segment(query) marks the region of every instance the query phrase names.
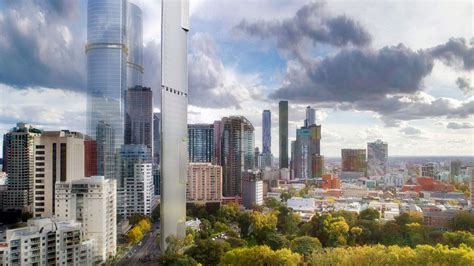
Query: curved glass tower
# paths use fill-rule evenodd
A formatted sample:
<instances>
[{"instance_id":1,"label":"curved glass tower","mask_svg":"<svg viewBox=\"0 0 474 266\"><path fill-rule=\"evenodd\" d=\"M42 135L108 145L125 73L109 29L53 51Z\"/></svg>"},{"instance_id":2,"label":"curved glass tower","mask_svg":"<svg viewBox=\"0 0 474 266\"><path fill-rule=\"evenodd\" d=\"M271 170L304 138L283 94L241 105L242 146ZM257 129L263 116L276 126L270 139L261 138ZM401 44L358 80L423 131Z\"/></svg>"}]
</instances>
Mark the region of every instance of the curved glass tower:
<instances>
[{"instance_id":1,"label":"curved glass tower","mask_svg":"<svg viewBox=\"0 0 474 266\"><path fill-rule=\"evenodd\" d=\"M136 86L142 86L142 78L144 70L143 65L143 33L142 12L141 8L135 4L129 2L127 6L127 44L128 48L127 67L127 87L128 89L132 88Z\"/></svg>"},{"instance_id":2,"label":"curved glass tower","mask_svg":"<svg viewBox=\"0 0 474 266\"><path fill-rule=\"evenodd\" d=\"M97 129L100 124L105 124L111 127L113 139L113 145L116 150L124 142L124 92L126 88L126 66L127 48L125 44L126 40L126 29L125 25L126 17L126 0L89 0L87 7L87 43L86 47L87 63L87 134L97 140ZM106 146L108 144L101 143L97 143L98 146L102 145Z\"/></svg>"}]
</instances>

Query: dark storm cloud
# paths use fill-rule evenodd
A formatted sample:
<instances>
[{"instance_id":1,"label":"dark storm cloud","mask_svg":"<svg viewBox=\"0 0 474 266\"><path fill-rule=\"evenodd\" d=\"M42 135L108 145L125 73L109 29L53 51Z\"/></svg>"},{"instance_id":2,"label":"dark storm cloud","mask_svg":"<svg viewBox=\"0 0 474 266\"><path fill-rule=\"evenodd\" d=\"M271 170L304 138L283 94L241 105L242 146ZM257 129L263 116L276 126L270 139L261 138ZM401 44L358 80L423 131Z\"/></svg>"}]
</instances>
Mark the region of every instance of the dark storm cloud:
<instances>
[{"instance_id":1,"label":"dark storm cloud","mask_svg":"<svg viewBox=\"0 0 474 266\"><path fill-rule=\"evenodd\" d=\"M350 45L359 46L367 46L371 41L371 36L361 24L351 18L344 15L340 16L333 16L324 11L324 4L320 3L311 3L300 8L295 15L290 19L267 21L262 20L254 22L249 22L244 20L234 28L237 32L262 39L271 39L276 38L278 47L293 52L300 57L304 44L308 41L314 45L318 43L331 45L339 47Z\"/></svg>"},{"instance_id":2,"label":"dark storm cloud","mask_svg":"<svg viewBox=\"0 0 474 266\"><path fill-rule=\"evenodd\" d=\"M459 77L458 79L457 77L456 83L458 86L458 88L466 95L470 95L473 91L474 93L474 88L471 84L471 80L469 78L465 77Z\"/></svg>"},{"instance_id":3,"label":"dark storm cloud","mask_svg":"<svg viewBox=\"0 0 474 266\"><path fill-rule=\"evenodd\" d=\"M428 50L432 57L441 60L448 65L466 70L474 70L474 47L469 45L465 39L461 38L451 38L447 43L439 45L433 48Z\"/></svg>"},{"instance_id":4,"label":"dark storm cloud","mask_svg":"<svg viewBox=\"0 0 474 266\"><path fill-rule=\"evenodd\" d=\"M466 122L451 122L447 124L447 128L450 129L470 129L474 128L474 125L472 123Z\"/></svg>"},{"instance_id":5,"label":"dark storm cloud","mask_svg":"<svg viewBox=\"0 0 474 266\"><path fill-rule=\"evenodd\" d=\"M78 1L11 1L4 10L0 11L0 82L17 87L34 86L39 86L57 88L63 88L75 90L83 90L85 85L84 32L73 32L71 25L78 22Z\"/></svg>"},{"instance_id":6,"label":"dark storm cloud","mask_svg":"<svg viewBox=\"0 0 474 266\"><path fill-rule=\"evenodd\" d=\"M431 72L434 63L422 52L416 52L402 45L386 47L378 51L362 50L344 50L333 57L328 57L320 62L315 62L309 67L290 69L286 76L287 84L269 96L276 99L289 99L302 102L309 101L320 101L351 102L370 99L374 100L383 99L387 93L412 93L417 91L423 78Z\"/></svg>"}]
</instances>

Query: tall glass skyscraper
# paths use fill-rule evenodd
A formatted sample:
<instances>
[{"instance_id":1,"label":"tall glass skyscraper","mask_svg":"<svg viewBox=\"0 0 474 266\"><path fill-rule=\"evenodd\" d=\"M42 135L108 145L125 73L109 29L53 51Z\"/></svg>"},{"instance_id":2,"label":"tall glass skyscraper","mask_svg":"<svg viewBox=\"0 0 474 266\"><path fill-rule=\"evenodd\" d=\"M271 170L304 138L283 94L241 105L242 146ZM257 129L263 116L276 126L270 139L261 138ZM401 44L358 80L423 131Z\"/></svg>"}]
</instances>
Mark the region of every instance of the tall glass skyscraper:
<instances>
[{"instance_id":1,"label":"tall glass skyscraper","mask_svg":"<svg viewBox=\"0 0 474 266\"><path fill-rule=\"evenodd\" d=\"M128 50L127 63L127 88L131 88L142 85L142 78L144 70L143 65L143 32L142 11L139 6L129 2L127 4L127 46Z\"/></svg>"},{"instance_id":2,"label":"tall glass skyscraper","mask_svg":"<svg viewBox=\"0 0 474 266\"><path fill-rule=\"evenodd\" d=\"M161 113L157 112L153 114L153 155L155 165L160 163L161 143Z\"/></svg>"},{"instance_id":3,"label":"tall glass skyscraper","mask_svg":"<svg viewBox=\"0 0 474 266\"><path fill-rule=\"evenodd\" d=\"M189 138L188 153L189 162L198 163L210 163L213 161L214 141L214 133L213 124L189 124L188 127L188 134Z\"/></svg>"},{"instance_id":4,"label":"tall glass skyscraper","mask_svg":"<svg viewBox=\"0 0 474 266\"><path fill-rule=\"evenodd\" d=\"M306 111L306 119L304 121L304 126L307 127L311 126L316 124L316 116L315 109L310 107L311 106L307 106Z\"/></svg>"},{"instance_id":5,"label":"tall glass skyscraper","mask_svg":"<svg viewBox=\"0 0 474 266\"><path fill-rule=\"evenodd\" d=\"M262 153L271 153L271 111L269 110L264 110L262 116Z\"/></svg>"},{"instance_id":6,"label":"tall glass skyscraper","mask_svg":"<svg viewBox=\"0 0 474 266\"><path fill-rule=\"evenodd\" d=\"M279 150L279 154L280 168L288 168L288 101L280 101L279 104L279 143L280 145Z\"/></svg>"},{"instance_id":7,"label":"tall glass skyscraper","mask_svg":"<svg viewBox=\"0 0 474 266\"><path fill-rule=\"evenodd\" d=\"M89 0L87 7L87 43L86 47L87 63L87 124L86 126L88 135L95 139L97 138L97 130L98 126L101 121L111 127L114 133L114 139L113 146L117 150L124 141L124 92L126 88L126 59L127 55L126 42L126 0Z\"/></svg>"},{"instance_id":8,"label":"tall glass skyscraper","mask_svg":"<svg viewBox=\"0 0 474 266\"><path fill-rule=\"evenodd\" d=\"M145 144L151 151L153 148L153 113L152 92L150 88L140 86L136 86L128 89L127 88L125 100L125 144Z\"/></svg>"}]
</instances>

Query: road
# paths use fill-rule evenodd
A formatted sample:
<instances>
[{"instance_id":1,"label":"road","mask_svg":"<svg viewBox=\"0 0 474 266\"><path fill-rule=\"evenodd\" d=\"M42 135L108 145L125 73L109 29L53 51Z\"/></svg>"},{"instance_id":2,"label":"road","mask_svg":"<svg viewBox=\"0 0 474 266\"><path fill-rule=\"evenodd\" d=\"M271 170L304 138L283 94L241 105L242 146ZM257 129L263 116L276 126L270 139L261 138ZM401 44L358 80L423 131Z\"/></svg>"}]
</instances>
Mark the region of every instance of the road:
<instances>
[{"instance_id":1,"label":"road","mask_svg":"<svg viewBox=\"0 0 474 266\"><path fill-rule=\"evenodd\" d=\"M127 253L132 255L127 260L127 254L123 259L114 265L124 266L127 265L127 266L134 265L157 265L158 259L159 249L157 245L157 234L159 231L159 223L153 225L153 230L143 238L140 245L136 245ZM146 258L144 257L149 256L151 260L147 261L140 261L141 258Z\"/></svg>"}]
</instances>

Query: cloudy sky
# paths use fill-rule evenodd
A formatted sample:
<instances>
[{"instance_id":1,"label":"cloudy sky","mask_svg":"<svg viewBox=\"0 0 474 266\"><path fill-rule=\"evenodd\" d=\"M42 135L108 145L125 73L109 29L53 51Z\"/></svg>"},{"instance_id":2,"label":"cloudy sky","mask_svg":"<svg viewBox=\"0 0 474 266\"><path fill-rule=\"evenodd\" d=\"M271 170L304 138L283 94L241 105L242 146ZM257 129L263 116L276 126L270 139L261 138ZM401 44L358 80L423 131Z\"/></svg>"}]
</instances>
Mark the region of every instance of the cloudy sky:
<instances>
[{"instance_id":1,"label":"cloudy sky","mask_svg":"<svg viewBox=\"0 0 474 266\"><path fill-rule=\"evenodd\" d=\"M261 114L264 109L272 110L272 151L278 157L278 100L285 99L290 101L290 138L294 139L296 128L303 124L304 108L309 104L317 109L317 123L322 125L322 153L327 156L340 156L340 148L366 148L366 142L381 139L388 142L390 155L474 155L474 7L472 1L349 1L227 0L191 1L191 30L189 36L189 88L190 92L189 123L210 122L229 115L245 115L256 127L256 145L261 147ZM38 0L18 1L0 1L0 133L4 133L19 121L29 122L45 129L67 129L85 131L85 87L86 1L61 0L47 1ZM158 90L160 82L160 0L135 0L144 10L144 45L145 85ZM159 95L155 95L155 109L159 110Z\"/></svg>"}]
</instances>

